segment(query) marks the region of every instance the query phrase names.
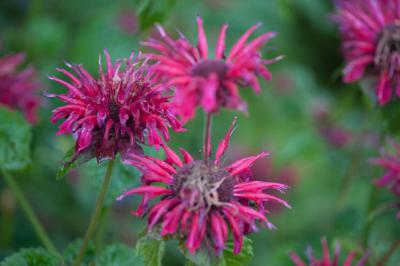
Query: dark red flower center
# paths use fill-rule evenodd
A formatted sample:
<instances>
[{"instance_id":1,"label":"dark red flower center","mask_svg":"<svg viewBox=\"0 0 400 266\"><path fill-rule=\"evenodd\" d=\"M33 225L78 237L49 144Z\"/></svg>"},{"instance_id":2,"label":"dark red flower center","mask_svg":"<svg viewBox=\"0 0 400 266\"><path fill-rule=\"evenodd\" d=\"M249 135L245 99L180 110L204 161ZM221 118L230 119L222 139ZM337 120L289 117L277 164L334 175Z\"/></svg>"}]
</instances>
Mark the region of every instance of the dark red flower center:
<instances>
[{"instance_id":1,"label":"dark red flower center","mask_svg":"<svg viewBox=\"0 0 400 266\"><path fill-rule=\"evenodd\" d=\"M378 39L377 46L375 53L374 64L381 69L390 71L393 75L394 71L400 70L400 23L396 21L396 23L388 25L382 29Z\"/></svg>"},{"instance_id":2,"label":"dark red flower center","mask_svg":"<svg viewBox=\"0 0 400 266\"><path fill-rule=\"evenodd\" d=\"M217 206L224 202L229 202L232 196L234 183L232 179L227 171L218 167L211 165L207 165L202 161L193 161L193 162L185 165L176 172L175 177L175 182L172 186L176 194L180 196L182 200L186 203L188 208L195 209L205 207Z\"/></svg>"},{"instance_id":3,"label":"dark red flower center","mask_svg":"<svg viewBox=\"0 0 400 266\"><path fill-rule=\"evenodd\" d=\"M219 80L222 81L225 77L228 70L228 67L225 61L221 60L213 59L205 59L196 64L192 70L192 74L195 76L205 77L206 78L212 73L216 73Z\"/></svg>"},{"instance_id":4,"label":"dark red flower center","mask_svg":"<svg viewBox=\"0 0 400 266\"><path fill-rule=\"evenodd\" d=\"M109 115L111 119L115 122L119 121L119 115L120 107L114 102L112 102L108 104L109 111Z\"/></svg>"}]
</instances>

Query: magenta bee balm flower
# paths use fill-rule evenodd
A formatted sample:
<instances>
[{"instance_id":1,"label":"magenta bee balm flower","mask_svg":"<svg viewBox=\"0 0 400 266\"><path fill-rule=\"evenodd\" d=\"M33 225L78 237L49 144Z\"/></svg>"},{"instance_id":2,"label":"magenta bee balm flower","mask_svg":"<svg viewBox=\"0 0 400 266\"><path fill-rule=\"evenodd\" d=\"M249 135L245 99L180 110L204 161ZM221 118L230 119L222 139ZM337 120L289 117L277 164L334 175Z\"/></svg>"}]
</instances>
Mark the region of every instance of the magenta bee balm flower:
<instances>
[{"instance_id":1,"label":"magenta bee balm flower","mask_svg":"<svg viewBox=\"0 0 400 266\"><path fill-rule=\"evenodd\" d=\"M337 10L334 19L339 25L343 39L342 44L344 54L347 64L344 70L344 82L350 82L357 81L366 75L366 71L379 78L376 87L376 94L379 104L384 105L389 101L394 93L400 97L400 81L399 77L400 65L400 2L396 0L392 1L378 0L374 1L366 0L337 0Z\"/></svg>"},{"instance_id":2,"label":"magenta bee balm flower","mask_svg":"<svg viewBox=\"0 0 400 266\"><path fill-rule=\"evenodd\" d=\"M267 156L267 152L241 159L226 167L221 166L221 158L227 149L229 139L234 125L233 123L224 139L219 144L214 161L207 163L202 160L194 160L188 152L181 149L183 160L167 146L163 145L167 157L166 162L149 156L141 157L133 153L131 160L127 162L137 167L143 174L142 179L143 185L128 191L118 198L120 199L133 194L141 194L143 197L138 209L134 214L140 216L146 213L148 220L148 229L153 230L156 226L160 231L161 236L174 235L185 241L186 248L192 253L199 249L202 244L213 246L217 253L221 252L225 247L229 232L232 232L234 243L234 253L240 253L243 241L243 235L256 230L256 221L264 222L270 229L274 227L264 214L268 212L265 203L272 202L278 202L288 207L288 203L281 199L266 192L265 190L276 190L282 192L286 190L288 186L278 183L259 181L251 181L251 166L257 159ZM161 196L161 201L150 206L151 199Z\"/></svg>"},{"instance_id":3,"label":"magenta bee balm flower","mask_svg":"<svg viewBox=\"0 0 400 266\"><path fill-rule=\"evenodd\" d=\"M4 105L12 109L16 109L22 111L29 122L33 123L37 121L36 110L39 104L39 99L34 95L35 91L39 89L41 85L39 81L36 78L36 74L33 68L29 67L21 71L16 70L25 60L25 55L22 53L12 55L7 55L0 58L0 105Z\"/></svg>"},{"instance_id":4,"label":"magenta bee balm flower","mask_svg":"<svg viewBox=\"0 0 400 266\"><path fill-rule=\"evenodd\" d=\"M381 157L371 159L370 162L375 165L377 165L383 168L385 172L376 182L377 185L381 187L386 187L391 190L396 197L400 199L400 145L392 140L388 142L392 147L395 153L391 153L387 151L384 152ZM397 215L397 217L400 221L400 210Z\"/></svg>"},{"instance_id":5,"label":"magenta bee balm flower","mask_svg":"<svg viewBox=\"0 0 400 266\"><path fill-rule=\"evenodd\" d=\"M223 25L216 44L214 56L210 55L206 36L203 27L203 21L198 16L197 20L198 28L198 45L194 46L181 34L179 39L173 39L166 34L161 26L157 26L161 37L152 39L142 44L156 51L146 55L159 63L151 68L161 80L176 88L174 103L179 113L185 121L193 118L197 106L201 106L207 114L216 112L222 107L244 111L248 108L245 103L240 97L238 90L239 86L250 86L258 93L261 89L257 77L261 75L267 80L271 80L271 74L265 66L276 61L276 59L268 60L262 58L260 48L276 34L272 32L266 33L248 42L250 35L261 25L258 24L250 28L233 46L229 53L225 55L225 35L228 25Z\"/></svg>"},{"instance_id":6,"label":"magenta bee balm flower","mask_svg":"<svg viewBox=\"0 0 400 266\"><path fill-rule=\"evenodd\" d=\"M59 127L58 135L76 133L75 157L89 148L93 151L98 160L113 158L118 151L123 155L127 152L138 151L138 142L156 146L169 139L169 126L176 130L181 130L181 126L171 109L168 97L163 96L159 91L160 86L154 82L147 70L147 65L143 63L140 55L135 58L133 54L126 60L119 60L112 64L108 52L104 51L107 66L104 72L101 64L99 68L99 78L95 79L80 65L66 65L75 72L75 75L64 69L56 69L69 78L70 82L65 81L53 76L49 78L69 89L66 94L56 96L67 104L53 111L52 122L62 119L66 119Z\"/></svg>"},{"instance_id":7,"label":"magenta bee balm flower","mask_svg":"<svg viewBox=\"0 0 400 266\"><path fill-rule=\"evenodd\" d=\"M334 254L332 259L331 259L329 250L326 239L322 239L321 241L323 249L323 255L321 259L316 259L313 254L311 247L307 252L309 263L304 262L294 253L290 254L292 261L295 266L308 266L306 265L315 266L339 266L340 245L336 245ZM347 256L342 265L345 266L352 266L355 258L355 253L351 252ZM366 264L368 254L366 253L354 266L362 266Z\"/></svg>"}]
</instances>

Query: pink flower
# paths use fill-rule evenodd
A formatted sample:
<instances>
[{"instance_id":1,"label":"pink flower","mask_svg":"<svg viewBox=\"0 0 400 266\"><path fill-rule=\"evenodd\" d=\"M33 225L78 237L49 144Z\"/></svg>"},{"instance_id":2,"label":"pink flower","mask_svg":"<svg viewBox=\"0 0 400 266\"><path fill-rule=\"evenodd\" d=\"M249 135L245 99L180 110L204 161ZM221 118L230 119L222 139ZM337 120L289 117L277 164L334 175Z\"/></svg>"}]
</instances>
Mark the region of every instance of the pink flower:
<instances>
[{"instance_id":1,"label":"pink flower","mask_svg":"<svg viewBox=\"0 0 400 266\"><path fill-rule=\"evenodd\" d=\"M39 104L39 100L34 93L42 86L36 77L36 74L33 68L29 67L21 71L16 70L25 60L25 54L21 53L12 55L7 55L0 58L0 105L4 105L12 109L16 109L22 111L29 122L35 123L37 120L36 110Z\"/></svg>"},{"instance_id":2,"label":"pink flower","mask_svg":"<svg viewBox=\"0 0 400 266\"><path fill-rule=\"evenodd\" d=\"M315 258L312 253L312 249L309 249L307 253L309 262L309 264L307 264L300 259L295 253L291 253L290 256L295 266L304 266L308 265L313 266L338 266L339 262L340 246L336 244L334 255L332 261L331 259L329 250L326 239L322 239L321 241L323 249L323 256L320 260ZM350 252L342 265L345 266L351 266L353 262L355 255L353 252ZM365 254L355 266L362 266L366 264L368 254Z\"/></svg>"},{"instance_id":3,"label":"pink flower","mask_svg":"<svg viewBox=\"0 0 400 266\"><path fill-rule=\"evenodd\" d=\"M393 140L390 140L389 143L396 152L392 153L386 151L378 158L374 158L369 161L374 165L377 165L383 168L385 172L384 175L379 178L376 182L377 185L381 187L386 187L390 189L394 194L396 196L400 199L400 145ZM400 221L400 211L397 216Z\"/></svg>"},{"instance_id":4,"label":"pink flower","mask_svg":"<svg viewBox=\"0 0 400 266\"><path fill-rule=\"evenodd\" d=\"M343 40L342 45L344 54L347 64L344 70L344 82L348 83L358 80L364 76L366 71L379 78L376 88L376 95L380 104L384 105L390 100L394 91L400 97L400 81L399 77L400 65L400 1L396 0L386 1L388 0L337 0L337 10L334 19L339 25Z\"/></svg>"},{"instance_id":5,"label":"pink flower","mask_svg":"<svg viewBox=\"0 0 400 266\"><path fill-rule=\"evenodd\" d=\"M70 83L53 76L49 78L69 89L66 94L56 96L67 104L54 110L51 121L55 122L61 119L66 119L59 127L58 135L76 133L75 158L84 151L89 150L93 151L98 160L113 158L118 151L123 156L128 152L141 151L137 143L157 146L163 143L162 139L169 140L169 126L176 130L181 130L181 126L171 109L168 97L162 96L159 90L160 86L155 84L147 70L147 65L141 62L142 58L139 54L135 59L133 54L126 60L118 60L112 65L108 52L104 51L106 62L106 70L99 64L99 77L96 81L81 65L66 65L75 72L75 75L63 69L56 69L69 78Z\"/></svg>"},{"instance_id":6,"label":"pink flower","mask_svg":"<svg viewBox=\"0 0 400 266\"><path fill-rule=\"evenodd\" d=\"M288 203L281 199L264 191L268 189L282 192L288 188L284 184L259 181L250 181L252 164L258 159L267 156L267 152L241 159L225 167L221 167L221 159L227 148L234 122L225 137L220 143L216 151L215 160L207 164L203 161L193 159L187 151L181 149L183 160L167 146L163 145L167 158L166 162L149 156L141 157L133 154L128 163L138 168L143 174L142 179L143 185L128 191L117 199L121 199L131 194L141 194L143 197L138 209L134 214L140 216L146 213L148 218L148 229L152 230L155 226L159 226L161 235L176 235L185 241L186 248L192 253L199 249L202 243L213 245L216 252L220 253L225 247L229 231L231 231L234 239L234 253L239 253L242 247L243 235L255 230L257 220L265 223L270 228L274 227L265 215L266 211L263 203L276 201L288 207ZM152 199L159 196L163 198L157 203L149 207Z\"/></svg>"},{"instance_id":7,"label":"pink flower","mask_svg":"<svg viewBox=\"0 0 400 266\"><path fill-rule=\"evenodd\" d=\"M160 37L151 39L142 44L155 50L157 52L146 55L158 63L151 68L160 80L176 88L174 104L184 121L193 118L197 106L202 106L206 113L218 112L221 107L225 107L242 111L247 111L247 106L238 93L238 86L252 87L256 92L260 92L261 88L257 78L259 74L267 80L271 80L271 74L265 66L276 61L278 58L270 60L263 59L259 50L270 39L275 36L275 32L268 32L248 42L249 37L261 24L251 27L234 45L228 55L225 55L225 35L228 25L224 24L221 28L215 50L214 58L210 56L202 19L198 16L197 20L198 28L198 45L194 47L181 33L179 38L174 40L166 34L162 27L158 26Z\"/></svg>"}]
</instances>

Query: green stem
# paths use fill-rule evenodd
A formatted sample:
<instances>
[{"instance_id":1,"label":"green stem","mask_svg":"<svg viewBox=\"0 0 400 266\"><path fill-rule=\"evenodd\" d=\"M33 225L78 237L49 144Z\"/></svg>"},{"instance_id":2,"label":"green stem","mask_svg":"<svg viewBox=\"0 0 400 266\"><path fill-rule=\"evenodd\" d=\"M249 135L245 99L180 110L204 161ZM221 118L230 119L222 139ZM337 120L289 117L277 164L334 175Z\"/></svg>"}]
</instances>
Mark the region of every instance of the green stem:
<instances>
[{"instance_id":1,"label":"green stem","mask_svg":"<svg viewBox=\"0 0 400 266\"><path fill-rule=\"evenodd\" d=\"M203 148L205 165L206 163L207 165L210 154L210 149L209 151L210 146L211 136L212 118L212 113L207 113L206 116L205 128L204 133L204 143Z\"/></svg>"},{"instance_id":2,"label":"green stem","mask_svg":"<svg viewBox=\"0 0 400 266\"><path fill-rule=\"evenodd\" d=\"M34 229L38 237L46 249L50 252L58 255L59 254L57 250L51 241L43 227L40 223L38 219L30 205L19 186L12 176L8 172L1 170L2 176L3 174L4 179L13 192L18 202L25 213L27 217Z\"/></svg>"},{"instance_id":3,"label":"green stem","mask_svg":"<svg viewBox=\"0 0 400 266\"><path fill-rule=\"evenodd\" d=\"M400 239L396 241L391 245L391 246L387 252L385 253L381 259L377 264L377 266L385 266L389 260L390 258L394 253L400 246Z\"/></svg>"},{"instance_id":4,"label":"green stem","mask_svg":"<svg viewBox=\"0 0 400 266\"><path fill-rule=\"evenodd\" d=\"M373 220L374 219L368 219L371 215L371 214L374 210L375 203L378 191L375 184L372 182L371 190L368 199L366 215L366 220L362 233L362 243L365 249L366 251L367 249L369 236Z\"/></svg>"},{"instance_id":5,"label":"green stem","mask_svg":"<svg viewBox=\"0 0 400 266\"><path fill-rule=\"evenodd\" d=\"M112 159L108 164L106 172L104 177L103 182L99 195L97 199L95 208L92 215L89 225L86 231L85 236L77 257L74 262L73 266L80 266L89 243L93 236L94 231L98 222L104 202L107 191L111 180L111 176L114 162Z\"/></svg>"}]
</instances>

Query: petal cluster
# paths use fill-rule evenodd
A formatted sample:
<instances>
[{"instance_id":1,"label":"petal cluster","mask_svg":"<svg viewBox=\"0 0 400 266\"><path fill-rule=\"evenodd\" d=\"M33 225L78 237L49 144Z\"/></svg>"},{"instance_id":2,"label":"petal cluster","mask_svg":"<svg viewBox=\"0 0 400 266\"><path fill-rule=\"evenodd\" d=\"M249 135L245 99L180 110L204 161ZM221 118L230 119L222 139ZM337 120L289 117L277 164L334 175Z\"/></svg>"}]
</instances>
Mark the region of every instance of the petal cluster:
<instances>
[{"instance_id":1,"label":"petal cluster","mask_svg":"<svg viewBox=\"0 0 400 266\"><path fill-rule=\"evenodd\" d=\"M389 1L385 0L337 0L337 12L333 17L340 27L342 38L342 47L347 64L344 70L344 82L352 82L358 80L368 72L379 78L376 85L376 95L379 103L383 105L389 101L394 93L400 96L400 81L399 77L400 65L400 0Z\"/></svg>"},{"instance_id":2,"label":"petal cluster","mask_svg":"<svg viewBox=\"0 0 400 266\"><path fill-rule=\"evenodd\" d=\"M227 148L233 125L220 143L216 151L215 159L211 162L197 161L186 151L181 149L182 158L167 146L162 145L167 157L165 161L148 156L143 157L133 154L128 163L138 168L142 173L142 185L125 192L119 199L134 194L142 194L142 200L137 211L132 213L140 216L146 213L148 221L148 229L151 230L157 227L162 235L174 235L185 241L185 245L189 252L195 252L202 244L213 246L217 254L223 250L230 231L234 241L234 253L240 253L243 241L243 235L256 230L256 221L260 221L266 224L270 229L274 227L264 214L268 212L265 207L271 202L277 202L289 207L288 203L276 196L269 194L265 190L275 190L281 192L287 189L286 185L278 183L250 180L252 164L258 159L268 155L267 152L241 159L225 167L221 166L221 159ZM157 197L161 197L160 201L153 205L149 202Z\"/></svg>"},{"instance_id":3,"label":"petal cluster","mask_svg":"<svg viewBox=\"0 0 400 266\"><path fill-rule=\"evenodd\" d=\"M321 259L315 258L313 254L312 249L309 249L307 253L308 257L309 263L305 263L301 258L292 252L290 256L295 266L308 266L306 265L315 266L339 266L340 245L336 245L333 257L331 260L330 252L325 237L321 240L323 251L323 255ZM350 252L347 256L345 260L342 265L345 266L352 266L355 258L355 252ZM367 253L354 265L358 266L362 266L366 264L368 254Z\"/></svg>"},{"instance_id":4,"label":"petal cluster","mask_svg":"<svg viewBox=\"0 0 400 266\"><path fill-rule=\"evenodd\" d=\"M36 77L36 73L32 67L29 67L21 71L18 70L19 66L24 62L26 56L22 53L17 53L19 54L7 55L0 58L0 105L4 105L12 109L17 109L23 112L27 120L32 123L36 122L37 120L36 110L39 104L39 100L35 95L35 91L39 89L41 85Z\"/></svg>"},{"instance_id":5,"label":"petal cluster","mask_svg":"<svg viewBox=\"0 0 400 266\"><path fill-rule=\"evenodd\" d=\"M213 57L209 54L208 43L203 27L203 21L198 16L197 20L198 28L198 41L197 46L192 45L182 33L178 39L171 38L162 27L158 26L159 36L142 43L156 52L147 54L149 58L159 62L151 68L156 73L156 77L164 82L175 87L174 105L184 121L193 118L196 109L199 105L208 113L217 112L221 107L225 107L242 111L247 111L246 103L241 99L238 90L239 86L251 87L258 93L261 88L257 77L262 76L267 80L271 80L271 74L266 66L276 61L276 59L270 60L263 59L259 49L274 36L275 32L268 32L248 42L249 37L261 24L255 25L245 32L233 46L229 53L225 55L225 35L228 27L225 23L221 28Z\"/></svg>"},{"instance_id":6,"label":"petal cluster","mask_svg":"<svg viewBox=\"0 0 400 266\"><path fill-rule=\"evenodd\" d=\"M388 143L393 147L390 147L394 150L394 154L387 151L384 152L381 157L371 159L370 162L375 165L382 167L385 171L383 175L376 182L377 186L385 187L389 188L399 199L400 197L400 145L392 140ZM400 211L397 216L400 220Z\"/></svg>"},{"instance_id":7,"label":"petal cluster","mask_svg":"<svg viewBox=\"0 0 400 266\"><path fill-rule=\"evenodd\" d=\"M118 60L112 64L109 54L105 50L106 66L104 70L101 64L101 57L99 61L99 76L96 80L80 65L65 64L71 70L56 69L67 77L69 82L54 76L48 77L68 89L67 93L56 96L66 104L54 110L51 120L55 122L61 119L65 121L59 125L58 135L76 133L76 156L88 149L94 150L96 156L99 160L115 156L117 152L125 153L138 149L137 143L143 143L156 146L169 139L169 128L171 127L175 130L181 130L180 122L176 118L170 105L169 98L161 94L161 86L155 83L152 77L148 72L148 68L141 55L135 57L133 53L127 60Z\"/></svg>"}]
</instances>

